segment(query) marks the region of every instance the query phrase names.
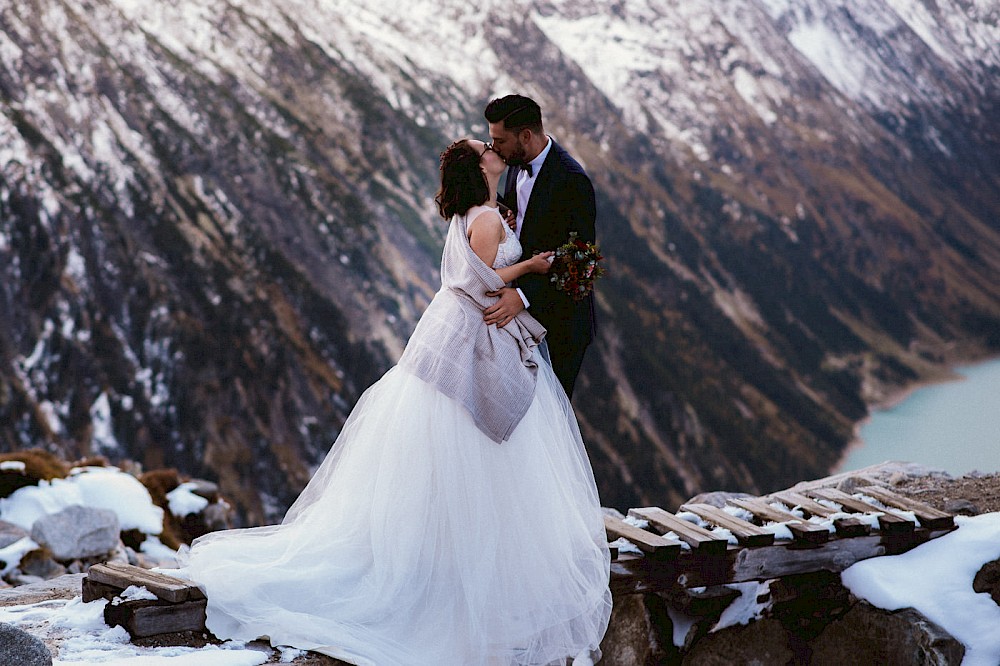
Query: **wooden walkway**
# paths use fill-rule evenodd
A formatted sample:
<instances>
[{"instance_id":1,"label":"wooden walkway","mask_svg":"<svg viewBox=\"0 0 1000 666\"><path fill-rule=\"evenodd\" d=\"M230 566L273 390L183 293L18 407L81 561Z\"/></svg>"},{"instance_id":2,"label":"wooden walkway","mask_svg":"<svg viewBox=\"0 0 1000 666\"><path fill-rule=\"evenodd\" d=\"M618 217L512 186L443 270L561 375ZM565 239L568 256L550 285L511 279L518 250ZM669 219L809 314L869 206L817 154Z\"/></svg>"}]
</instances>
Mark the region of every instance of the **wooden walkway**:
<instances>
[{"instance_id":1,"label":"wooden walkway","mask_svg":"<svg viewBox=\"0 0 1000 666\"><path fill-rule=\"evenodd\" d=\"M658 507L632 508L626 521L606 515L605 522L609 543L624 538L633 548L612 548L611 585L613 593L620 594L706 586L766 579L819 571L840 572L860 560L883 555L898 554L955 529L954 516L896 494L883 486L858 487L853 494L822 486L777 492L761 497L728 500L726 509L704 504L684 504L674 515Z\"/></svg>"},{"instance_id":2,"label":"wooden walkway","mask_svg":"<svg viewBox=\"0 0 1000 666\"><path fill-rule=\"evenodd\" d=\"M618 548L612 543L611 588L614 595L644 592L673 591L726 584L823 571L838 573L860 560L903 552L956 529L953 516L899 495L880 485L863 486L848 494L826 484L835 484L839 477L830 477L764 496L728 500L726 509L699 503L683 505L675 514L658 507L632 508L626 520L605 516L605 525L609 543L623 539L634 547ZM83 582L83 601L107 598L105 622L125 627L133 638L183 631L204 631L206 601L201 591L188 581L124 564L109 563L92 566ZM132 585L143 586L157 598L120 599L124 589Z\"/></svg>"}]
</instances>

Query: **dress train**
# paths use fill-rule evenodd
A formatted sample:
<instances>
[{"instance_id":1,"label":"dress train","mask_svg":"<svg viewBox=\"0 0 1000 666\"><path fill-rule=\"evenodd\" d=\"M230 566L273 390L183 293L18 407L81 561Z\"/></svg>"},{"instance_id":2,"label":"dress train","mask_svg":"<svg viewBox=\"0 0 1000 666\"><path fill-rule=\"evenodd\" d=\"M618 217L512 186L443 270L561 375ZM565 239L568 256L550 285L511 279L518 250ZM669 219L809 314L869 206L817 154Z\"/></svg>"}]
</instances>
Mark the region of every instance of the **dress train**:
<instances>
[{"instance_id":1,"label":"dress train","mask_svg":"<svg viewBox=\"0 0 1000 666\"><path fill-rule=\"evenodd\" d=\"M363 394L330 453L280 525L212 533L197 540L189 553L186 573L207 591L207 627L220 638L248 640L268 635L272 643L317 651L361 666L516 666L564 664L569 656L590 653L596 657L610 617L609 555L595 481L572 408L548 363L540 361L536 391L529 409L508 440L498 445L477 428L467 409L403 368L395 367Z\"/></svg>"}]
</instances>

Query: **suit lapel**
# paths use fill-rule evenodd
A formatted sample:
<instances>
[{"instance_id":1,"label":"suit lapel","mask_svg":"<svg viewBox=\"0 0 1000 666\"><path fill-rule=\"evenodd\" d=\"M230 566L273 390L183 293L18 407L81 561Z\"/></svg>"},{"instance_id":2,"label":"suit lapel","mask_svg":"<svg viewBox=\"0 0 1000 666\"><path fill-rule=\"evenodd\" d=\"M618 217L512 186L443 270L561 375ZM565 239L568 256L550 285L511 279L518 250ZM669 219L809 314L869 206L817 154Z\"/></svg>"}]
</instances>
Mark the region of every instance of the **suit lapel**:
<instances>
[{"instance_id":1,"label":"suit lapel","mask_svg":"<svg viewBox=\"0 0 1000 666\"><path fill-rule=\"evenodd\" d=\"M516 183L517 175L520 169L514 166L510 166L506 171L503 192L503 203L510 208L516 211L517 207L517 202Z\"/></svg>"},{"instance_id":2,"label":"suit lapel","mask_svg":"<svg viewBox=\"0 0 1000 666\"><path fill-rule=\"evenodd\" d=\"M558 148L553 139L553 143L546 158L538 171L525 214L521 235L522 242L526 245L533 242L537 235L536 233L539 211L544 209L548 204L551 197L551 191L554 174L557 168L558 159L557 152Z\"/></svg>"}]
</instances>

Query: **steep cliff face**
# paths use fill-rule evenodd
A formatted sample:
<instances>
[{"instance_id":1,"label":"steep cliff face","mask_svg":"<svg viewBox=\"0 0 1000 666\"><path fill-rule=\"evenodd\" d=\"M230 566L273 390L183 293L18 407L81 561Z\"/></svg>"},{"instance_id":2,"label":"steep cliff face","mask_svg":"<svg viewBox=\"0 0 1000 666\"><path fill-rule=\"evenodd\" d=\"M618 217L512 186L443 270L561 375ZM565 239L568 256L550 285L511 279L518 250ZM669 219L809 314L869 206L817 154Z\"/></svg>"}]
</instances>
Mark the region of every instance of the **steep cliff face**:
<instances>
[{"instance_id":1,"label":"steep cliff face","mask_svg":"<svg viewBox=\"0 0 1000 666\"><path fill-rule=\"evenodd\" d=\"M486 134L480 108L495 94L520 89L543 103L549 132L581 158L598 188L599 234L610 271L599 290L600 332L584 368L576 403L606 505L670 504L704 488L766 489L822 473L835 463L865 405L889 388L940 371L941 362L1000 349L1000 136L997 129L1000 63L998 9L984 2L754 0L674 3L446 3L414 1L402 16L396 3L291 2L275 4L206 0L148 4L117 0L26 0L0 9L0 437L3 449L42 444L71 456L101 452L217 478L253 522L279 516L325 452L361 392L396 360L420 312L437 288L437 263L445 225L433 214L437 154L455 136Z\"/></svg>"},{"instance_id":2,"label":"steep cliff face","mask_svg":"<svg viewBox=\"0 0 1000 666\"><path fill-rule=\"evenodd\" d=\"M214 18L219 34L249 67L214 65L210 55L187 51L167 33L153 34L111 2L73 8L58 2L5 10L3 226L4 288L4 441L8 447L45 442L74 454L97 452L218 475L256 520L285 506L336 434L353 401L397 355L417 313L435 289L434 227L419 218L434 177L435 156L408 119L372 92L366 83L306 43L286 43L232 6ZM162 19L183 33L184 23ZM413 167L405 154L422 155Z\"/></svg>"}]
</instances>

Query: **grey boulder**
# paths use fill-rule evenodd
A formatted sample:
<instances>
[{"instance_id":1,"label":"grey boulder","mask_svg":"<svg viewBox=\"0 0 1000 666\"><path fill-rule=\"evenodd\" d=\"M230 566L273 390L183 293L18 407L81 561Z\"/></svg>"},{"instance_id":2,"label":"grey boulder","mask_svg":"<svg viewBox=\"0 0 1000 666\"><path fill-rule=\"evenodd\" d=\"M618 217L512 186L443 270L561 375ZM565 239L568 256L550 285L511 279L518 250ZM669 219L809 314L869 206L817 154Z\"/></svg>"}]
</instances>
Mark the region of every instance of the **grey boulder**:
<instances>
[{"instance_id":1,"label":"grey boulder","mask_svg":"<svg viewBox=\"0 0 1000 666\"><path fill-rule=\"evenodd\" d=\"M49 548L56 560L64 561L95 556L109 553L115 549L119 540L119 522L115 513L109 510L73 505L59 512L38 519L32 527L31 538L38 543Z\"/></svg>"},{"instance_id":2,"label":"grey boulder","mask_svg":"<svg viewBox=\"0 0 1000 666\"><path fill-rule=\"evenodd\" d=\"M40 640L13 625L6 623L0 623L0 664L6 664L22 666L51 666L53 662L50 652Z\"/></svg>"},{"instance_id":3,"label":"grey boulder","mask_svg":"<svg viewBox=\"0 0 1000 666\"><path fill-rule=\"evenodd\" d=\"M29 535L24 529L14 524L0 520L0 548L4 548L12 544Z\"/></svg>"}]
</instances>

